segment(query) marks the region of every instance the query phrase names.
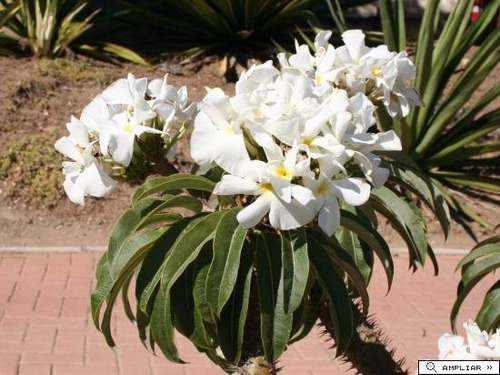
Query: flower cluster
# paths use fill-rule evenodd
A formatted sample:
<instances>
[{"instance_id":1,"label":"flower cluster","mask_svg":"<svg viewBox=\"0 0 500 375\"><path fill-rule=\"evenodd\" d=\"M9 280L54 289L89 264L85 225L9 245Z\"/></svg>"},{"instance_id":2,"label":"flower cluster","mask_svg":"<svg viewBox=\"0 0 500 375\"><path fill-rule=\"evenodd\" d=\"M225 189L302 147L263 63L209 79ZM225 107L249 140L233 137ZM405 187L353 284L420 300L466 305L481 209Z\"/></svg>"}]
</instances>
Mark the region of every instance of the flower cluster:
<instances>
[{"instance_id":1,"label":"flower cluster","mask_svg":"<svg viewBox=\"0 0 500 375\"><path fill-rule=\"evenodd\" d=\"M250 68L236 83L235 95L230 97L219 89L212 89L199 105L191 140L191 153L194 160L204 171L218 165L225 173L213 192L220 195L242 195L243 208L237 218L241 225L248 228L257 225L268 214L270 225L278 229L288 230L306 225L317 217L319 226L327 234L332 235L340 224L339 200L353 206L363 205L369 198L371 187L378 188L386 182L389 172L380 166L381 161L375 152L383 150L401 150L400 140L394 132L370 132L376 122L375 111L378 105L385 106L391 115L407 115L409 104L419 104L417 92L406 82L414 77L414 68L404 53L391 53L385 45L370 49L364 45L364 34L356 29L343 34L345 45L336 49L328 43L331 32L320 32L315 39L316 52L312 55L307 46L297 46L297 53L287 58L280 54L281 70L275 68L270 61Z\"/></svg>"},{"instance_id":2,"label":"flower cluster","mask_svg":"<svg viewBox=\"0 0 500 375\"><path fill-rule=\"evenodd\" d=\"M71 201L83 205L85 195L101 197L107 194L116 184L106 170L106 166L113 165L128 167L133 159L136 140L144 133L157 134L166 138L177 132L180 124L190 124L195 107L193 105L187 106L187 91L185 86L178 90L167 82L167 76L163 79L155 79L150 82L145 78L137 78L130 73L126 79L120 79L112 84L83 109L80 119L73 117L67 125L69 135L56 140L55 149L72 161L63 161L63 172L65 176L64 189Z\"/></svg>"},{"instance_id":3,"label":"flower cluster","mask_svg":"<svg viewBox=\"0 0 500 375\"><path fill-rule=\"evenodd\" d=\"M457 335L445 334L439 338L438 347L440 352L439 359L456 360L487 360L500 359L500 329L497 329L495 333L490 336L485 331L481 331L475 322L470 320L463 324L467 337L467 344L462 336Z\"/></svg>"}]
</instances>

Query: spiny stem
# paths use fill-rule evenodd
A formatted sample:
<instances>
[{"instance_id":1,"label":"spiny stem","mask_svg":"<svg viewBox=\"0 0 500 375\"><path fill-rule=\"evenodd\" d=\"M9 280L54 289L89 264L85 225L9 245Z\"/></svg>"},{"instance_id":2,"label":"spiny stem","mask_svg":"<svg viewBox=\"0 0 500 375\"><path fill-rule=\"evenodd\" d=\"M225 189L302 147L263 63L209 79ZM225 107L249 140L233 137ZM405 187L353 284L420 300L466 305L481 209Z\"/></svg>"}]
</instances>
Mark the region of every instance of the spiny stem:
<instances>
[{"instance_id":1,"label":"spiny stem","mask_svg":"<svg viewBox=\"0 0 500 375\"><path fill-rule=\"evenodd\" d=\"M352 303L353 316L355 331L349 346L346 351L342 356L343 361L351 364L356 369L359 374L368 375L405 375L410 373L404 366L404 359L395 361L394 357L396 352L392 349L388 349L388 340L387 336L378 326L374 318L365 316L360 310L359 305ZM320 311L320 321L325 330L325 334L328 334L333 341L334 334L333 324L326 304Z\"/></svg>"}]
</instances>

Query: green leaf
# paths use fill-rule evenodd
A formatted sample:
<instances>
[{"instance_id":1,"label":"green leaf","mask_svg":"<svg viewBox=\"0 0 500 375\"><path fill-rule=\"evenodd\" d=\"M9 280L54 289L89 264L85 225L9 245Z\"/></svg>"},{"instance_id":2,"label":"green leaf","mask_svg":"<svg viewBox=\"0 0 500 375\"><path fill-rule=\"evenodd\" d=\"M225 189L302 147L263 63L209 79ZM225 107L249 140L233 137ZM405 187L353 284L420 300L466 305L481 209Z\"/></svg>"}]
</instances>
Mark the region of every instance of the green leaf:
<instances>
[{"instance_id":1,"label":"green leaf","mask_svg":"<svg viewBox=\"0 0 500 375\"><path fill-rule=\"evenodd\" d=\"M482 243L478 245L473 249L467 255L462 258L456 267L458 269L475 260L480 257L492 255L496 254L500 254L500 248L499 246L500 242L500 236L496 236L492 238L495 239L496 243Z\"/></svg>"},{"instance_id":2,"label":"green leaf","mask_svg":"<svg viewBox=\"0 0 500 375\"><path fill-rule=\"evenodd\" d=\"M459 311L463 302L468 295L472 290L479 282L481 280L480 278L473 281L466 285L464 285L461 281L458 285L457 290L457 297L452 307L450 315L450 321L453 332L456 334L457 330L456 329L456 319Z\"/></svg>"},{"instance_id":3,"label":"green leaf","mask_svg":"<svg viewBox=\"0 0 500 375\"><path fill-rule=\"evenodd\" d=\"M185 336L200 349L211 351L214 356L216 347L206 329L194 299L194 287L197 279L200 272L204 272L206 279L206 273L203 269L208 268L212 255L212 244L207 242L197 258L186 270L172 287L171 292L171 299L176 302L172 306L172 310L175 318L174 323L176 329Z\"/></svg>"},{"instance_id":4,"label":"green leaf","mask_svg":"<svg viewBox=\"0 0 500 375\"><path fill-rule=\"evenodd\" d=\"M287 314L296 310L302 301L308 278L309 272L309 262L307 240L305 229L301 228L296 230L278 232L281 236L282 249L282 253L284 301L284 312Z\"/></svg>"},{"instance_id":5,"label":"green leaf","mask_svg":"<svg viewBox=\"0 0 500 375\"><path fill-rule=\"evenodd\" d=\"M494 236L483 241L477 245L458 263L457 268L462 268L462 277L457 289L457 297L452 309L450 316L451 324L454 331L456 320L460 307L467 296L480 281L489 274L493 274L500 266L500 253L498 244L500 243L500 236ZM500 314L498 312L498 302L496 308L494 303L498 300L498 289L500 285L497 281L494 286L490 289L484 299L483 304L477 316L481 321L480 327L487 330L492 328L491 323L498 322Z\"/></svg>"},{"instance_id":6,"label":"green leaf","mask_svg":"<svg viewBox=\"0 0 500 375\"><path fill-rule=\"evenodd\" d=\"M192 210L194 212L199 212L202 208L202 204L197 199L186 196L181 196L173 197L169 196L162 200L148 198L141 201L133 207L126 211L119 219L113 228L108 245L108 249L106 253L112 274L118 273L123 265L129 259L131 255L130 251L126 251L128 242L132 239L136 231L145 226L153 215L164 209L174 207L180 207Z\"/></svg>"},{"instance_id":7,"label":"green leaf","mask_svg":"<svg viewBox=\"0 0 500 375\"><path fill-rule=\"evenodd\" d=\"M144 313L148 313L148 307L152 303L152 298L160 282L163 268L166 257L176 240L185 228L195 219L206 214L200 214L197 216L185 218L168 227L166 232L160 237L150 249L147 255L143 261L136 280L136 297L138 301L138 306Z\"/></svg>"},{"instance_id":8,"label":"green leaf","mask_svg":"<svg viewBox=\"0 0 500 375\"><path fill-rule=\"evenodd\" d=\"M92 292L91 297L91 312L94 323L97 329L100 329L100 312L103 304L110 292L113 286L113 280L109 268L109 263L108 265L106 254L104 254L100 259L97 265L96 272L97 285Z\"/></svg>"},{"instance_id":9,"label":"green leaf","mask_svg":"<svg viewBox=\"0 0 500 375\"><path fill-rule=\"evenodd\" d=\"M281 355L285 348L291 332L293 321L293 313L286 314L284 306L284 291L283 268L281 257L281 250L282 246L280 237L274 233L263 232L258 234L256 242L256 258L257 282L260 308L261 324L261 335L264 352L267 361L272 362L276 361Z\"/></svg>"},{"instance_id":10,"label":"green leaf","mask_svg":"<svg viewBox=\"0 0 500 375\"><path fill-rule=\"evenodd\" d=\"M337 348L337 356L341 355L348 347L352 337L354 328L352 311L350 299L342 275L338 274L331 259L322 246L315 245L309 252L310 259L315 270L321 286L327 293L329 300L330 313L334 329L335 341ZM309 235L309 245L314 240Z\"/></svg>"},{"instance_id":11,"label":"green leaf","mask_svg":"<svg viewBox=\"0 0 500 375\"><path fill-rule=\"evenodd\" d=\"M464 268L462 276L462 283L467 284L478 277L482 277L485 275L492 272L500 267L500 253L494 253Z\"/></svg>"},{"instance_id":12,"label":"green leaf","mask_svg":"<svg viewBox=\"0 0 500 375\"><path fill-rule=\"evenodd\" d=\"M151 179L136 189L132 198L132 203L135 205L139 201L151 195L158 193L163 193L180 189L194 189L208 192L212 192L215 185L213 182L203 177L180 173L178 174L174 174L167 177L159 177Z\"/></svg>"},{"instance_id":13,"label":"green leaf","mask_svg":"<svg viewBox=\"0 0 500 375\"><path fill-rule=\"evenodd\" d=\"M307 296L304 296L303 300L299 308L295 310L294 315L294 319L291 336L287 344L290 345L295 342L299 341L307 336L315 325L318 319L318 313L317 308L310 303Z\"/></svg>"},{"instance_id":14,"label":"green leaf","mask_svg":"<svg viewBox=\"0 0 500 375\"><path fill-rule=\"evenodd\" d=\"M207 300L213 312L218 316L231 294L235 285L238 273L238 269L240 264L240 255L248 230L240 226L236 218L240 208L238 207L225 212L217 226L213 243L214 251L213 259L208 274L206 286L206 290Z\"/></svg>"},{"instance_id":15,"label":"green leaf","mask_svg":"<svg viewBox=\"0 0 500 375\"><path fill-rule=\"evenodd\" d=\"M413 193L432 210L438 219L443 230L445 238L448 236L450 217L447 204L437 188L433 185L432 181L427 175L423 173L392 162L383 165L391 171L390 179L394 181L399 185L409 190Z\"/></svg>"},{"instance_id":16,"label":"green leaf","mask_svg":"<svg viewBox=\"0 0 500 375\"><path fill-rule=\"evenodd\" d=\"M488 331L493 331L499 327L500 321L500 279L489 289L483 301L483 303L475 320L481 329Z\"/></svg>"},{"instance_id":17,"label":"green leaf","mask_svg":"<svg viewBox=\"0 0 500 375\"><path fill-rule=\"evenodd\" d=\"M84 52L91 54L104 60L106 60L109 55L116 56L121 59L127 61L140 65L145 66L151 65L142 57L137 53L126 47L116 44L108 42L97 42L92 45L85 44L78 46L78 50Z\"/></svg>"},{"instance_id":18,"label":"green leaf","mask_svg":"<svg viewBox=\"0 0 500 375\"><path fill-rule=\"evenodd\" d=\"M459 172L433 171L431 175L433 177L441 180L445 180L451 183L458 185L468 186L474 188L478 188L482 189L487 190L494 193L500 193L500 179L496 178L492 178L479 176L472 176L467 173Z\"/></svg>"},{"instance_id":19,"label":"green leaf","mask_svg":"<svg viewBox=\"0 0 500 375\"><path fill-rule=\"evenodd\" d=\"M381 235L365 220L364 220L359 216L345 210L341 210L341 225L346 228L352 231L374 251L379 258L385 271L388 282L388 290L390 290L394 274L394 265L391 252L387 244Z\"/></svg>"},{"instance_id":20,"label":"green leaf","mask_svg":"<svg viewBox=\"0 0 500 375\"><path fill-rule=\"evenodd\" d=\"M104 312L100 328L106 339L109 346L115 346L112 334L111 325L112 313L115 301L119 294L121 289L126 285L146 255L152 244L166 232L169 228L162 228L157 230L144 231L131 238L127 243L126 249L126 253L130 255L126 262L124 261L122 266L117 273L113 273L112 267L109 268L110 276L112 279L112 286L108 293L106 301L107 305ZM96 301L97 305L100 302Z\"/></svg>"},{"instance_id":21,"label":"green leaf","mask_svg":"<svg viewBox=\"0 0 500 375\"><path fill-rule=\"evenodd\" d=\"M175 363L185 363L179 356L177 348L175 344L174 331L175 333L171 308L171 299L170 294L164 286L161 286L158 291L154 301L151 319L151 333L155 341L167 359Z\"/></svg>"},{"instance_id":22,"label":"green leaf","mask_svg":"<svg viewBox=\"0 0 500 375\"><path fill-rule=\"evenodd\" d=\"M239 267L237 280L229 299L220 312L220 319L217 320L217 331L220 342L220 346L225 358L234 365L238 365L240 361L243 345L245 324L247 317L249 303L251 290L251 284L253 265L253 257L251 249L245 245L241 251L241 259Z\"/></svg>"},{"instance_id":23,"label":"green leaf","mask_svg":"<svg viewBox=\"0 0 500 375\"><path fill-rule=\"evenodd\" d=\"M372 189L370 199L375 209L387 218L394 228L408 245L410 257L410 261L413 269L416 269L416 263L424 265L427 252L429 248L425 231L425 224L422 217L418 216L412 209L409 204L385 186L378 189Z\"/></svg>"},{"instance_id":24,"label":"green leaf","mask_svg":"<svg viewBox=\"0 0 500 375\"><path fill-rule=\"evenodd\" d=\"M195 260L202 248L207 242L212 240L214 236L216 227L223 213L222 211L215 212L197 217L190 222L180 234L168 253L167 254L161 272L161 282L168 291L175 282L189 265L189 264Z\"/></svg>"}]
</instances>

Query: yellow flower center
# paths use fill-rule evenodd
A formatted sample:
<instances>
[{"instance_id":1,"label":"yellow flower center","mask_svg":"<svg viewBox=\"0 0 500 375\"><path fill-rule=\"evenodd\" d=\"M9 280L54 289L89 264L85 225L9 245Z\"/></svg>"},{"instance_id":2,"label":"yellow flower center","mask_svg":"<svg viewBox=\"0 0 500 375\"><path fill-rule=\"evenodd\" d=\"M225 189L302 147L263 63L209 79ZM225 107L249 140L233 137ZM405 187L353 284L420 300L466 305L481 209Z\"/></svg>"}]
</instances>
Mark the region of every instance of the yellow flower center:
<instances>
[{"instance_id":1,"label":"yellow flower center","mask_svg":"<svg viewBox=\"0 0 500 375\"><path fill-rule=\"evenodd\" d=\"M383 75L382 69L379 67L372 67L371 70L371 74L375 77L382 77Z\"/></svg>"},{"instance_id":2,"label":"yellow flower center","mask_svg":"<svg viewBox=\"0 0 500 375\"><path fill-rule=\"evenodd\" d=\"M317 194L320 195L325 195L329 192L330 188L328 184L323 182L323 183L320 184L317 189Z\"/></svg>"},{"instance_id":3,"label":"yellow flower center","mask_svg":"<svg viewBox=\"0 0 500 375\"><path fill-rule=\"evenodd\" d=\"M264 182L263 184L262 182L260 186L261 194L272 193L273 191L273 189L271 183L267 182Z\"/></svg>"},{"instance_id":4,"label":"yellow flower center","mask_svg":"<svg viewBox=\"0 0 500 375\"><path fill-rule=\"evenodd\" d=\"M130 134L134 132L134 128L135 128L133 124L129 123L128 123L124 126L123 130L128 133Z\"/></svg>"},{"instance_id":5,"label":"yellow flower center","mask_svg":"<svg viewBox=\"0 0 500 375\"><path fill-rule=\"evenodd\" d=\"M293 173L283 165L282 165L275 167L275 174L276 176L284 179L291 180L293 177Z\"/></svg>"},{"instance_id":6,"label":"yellow flower center","mask_svg":"<svg viewBox=\"0 0 500 375\"><path fill-rule=\"evenodd\" d=\"M303 139L302 137L301 143L306 145L310 147L312 145L313 139L314 138L308 137L304 137Z\"/></svg>"},{"instance_id":7,"label":"yellow flower center","mask_svg":"<svg viewBox=\"0 0 500 375\"><path fill-rule=\"evenodd\" d=\"M263 116L263 114L260 108L258 108L254 110L254 114L256 118L262 118Z\"/></svg>"},{"instance_id":8,"label":"yellow flower center","mask_svg":"<svg viewBox=\"0 0 500 375\"><path fill-rule=\"evenodd\" d=\"M235 135L235 133L233 127L230 125L229 125L225 128L225 132L230 135Z\"/></svg>"},{"instance_id":9,"label":"yellow flower center","mask_svg":"<svg viewBox=\"0 0 500 375\"><path fill-rule=\"evenodd\" d=\"M315 79L318 84L322 84L324 81L325 80L323 76L321 75L317 75L315 78Z\"/></svg>"}]
</instances>

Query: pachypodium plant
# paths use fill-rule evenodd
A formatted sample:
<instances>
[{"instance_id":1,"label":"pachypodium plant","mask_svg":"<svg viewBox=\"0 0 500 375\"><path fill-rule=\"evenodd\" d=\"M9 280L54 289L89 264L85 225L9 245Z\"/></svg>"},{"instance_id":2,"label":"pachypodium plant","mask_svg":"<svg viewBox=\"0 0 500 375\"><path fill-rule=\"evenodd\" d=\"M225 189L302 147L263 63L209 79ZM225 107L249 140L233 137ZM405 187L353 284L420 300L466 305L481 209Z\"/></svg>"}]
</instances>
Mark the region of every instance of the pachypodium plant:
<instances>
[{"instance_id":1,"label":"pachypodium plant","mask_svg":"<svg viewBox=\"0 0 500 375\"><path fill-rule=\"evenodd\" d=\"M376 212L387 218L408 245L411 265L423 264L428 253L436 263L426 237L424 219L405 199L407 191L415 191L444 222L442 202L436 190L412 162L400 154L401 143L395 132L377 130L376 108L383 107L393 116L406 116L411 105L420 104L418 93L409 85L415 70L404 52L392 53L384 45L372 49L364 45L364 34L357 29L343 33L345 45L337 48L328 43L331 32L320 32L315 39L315 50L312 54L307 46L298 46L295 55L279 55L281 69L268 62L252 67L241 75L232 96L215 87L195 106L187 106L186 88L178 90L161 80L136 79L132 75L111 85L84 110L80 119L67 124L71 135L56 142L56 148L74 161L65 163L65 188L71 200L82 204L85 195L101 197L112 189L114 179L143 178L150 174L161 174L146 181L133 195L131 207L122 215L112 231L107 250L97 266L97 285L92 295L92 317L110 345L114 345L111 326L112 309L121 292L127 315L136 323L140 338L148 349L158 346L168 360L183 363L173 336L177 330L226 372L264 374L277 372L277 362L288 345L305 337L319 318L334 338L338 355L348 351L352 336L360 334L353 317L367 315L369 302L367 289L376 256L380 258L390 286L394 270L389 246L377 231ZM172 146L183 134L189 134L193 164L191 174L178 173L167 158ZM135 312L129 299L130 285L135 285Z\"/></svg>"}]
</instances>

